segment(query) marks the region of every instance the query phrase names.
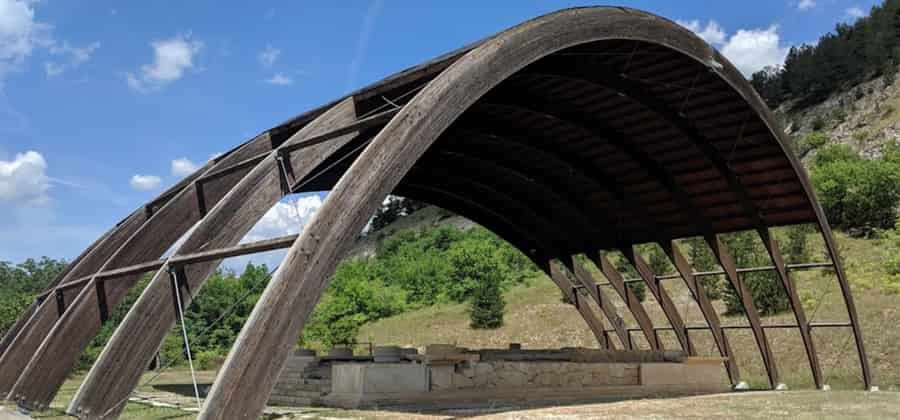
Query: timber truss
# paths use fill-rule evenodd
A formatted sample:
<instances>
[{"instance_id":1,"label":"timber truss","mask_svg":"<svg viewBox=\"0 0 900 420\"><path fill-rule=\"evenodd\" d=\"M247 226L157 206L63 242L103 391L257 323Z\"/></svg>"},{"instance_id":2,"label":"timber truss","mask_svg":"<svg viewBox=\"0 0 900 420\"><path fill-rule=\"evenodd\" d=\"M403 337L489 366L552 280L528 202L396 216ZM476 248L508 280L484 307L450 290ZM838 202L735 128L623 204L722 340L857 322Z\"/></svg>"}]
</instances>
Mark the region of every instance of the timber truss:
<instances>
[{"instance_id":1,"label":"timber truss","mask_svg":"<svg viewBox=\"0 0 900 420\"><path fill-rule=\"evenodd\" d=\"M223 258L281 248L290 249L240 334L205 401L201 419L252 418L260 414L291 347L341 258L387 194L393 193L438 205L478 222L520 249L546 272L575 305L603 348L635 348L635 333L653 349L664 348L659 331L673 332L679 347L694 356L690 331L708 330L734 384L741 378L726 330L751 329L772 387L781 380L766 332L777 327L798 330L816 387L823 386L823 374L812 336L814 328L850 328L855 339L864 386L872 382L853 299L827 221L781 127L741 74L721 55L689 31L668 20L632 8L572 8L533 19L467 47L412 68L268 130L214 160L120 222L85 251L26 311L0 343L0 392L27 408L46 407L108 316L144 273L155 273L80 386L67 411L82 418L116 417L176 319L173 295L188 304ZM822 264L835 272L848 313L848 322L810 323L789 273L817 265L785 265L770 228L801 223L817 223L832 261ZM331 190L324 204L300 235L239 245L250 228L287 193ZM773 270L790 301L795 323L764 325L742 278L742 272ZM745 325L723 326L698 278L721 274L738 293L747 321ZM771 267L738 268L719 235L744 230L756 231L771 258ZM673 241L688 237L704 237L722 270L696 273ZM661 282L678 279L687 286L707 323L687 326ZM677 275L656 275L634 248L639 243L658 243L676 268ZM655 325L626 283L642 281L665 314L667 325ZM625 280L603 253L608 251L621 251L640 277ZM638 327L627 328L608 297L613 292L624 301ZM186 238L171 257L158 259L185 234Z\"/></svg>"}]
</instances>

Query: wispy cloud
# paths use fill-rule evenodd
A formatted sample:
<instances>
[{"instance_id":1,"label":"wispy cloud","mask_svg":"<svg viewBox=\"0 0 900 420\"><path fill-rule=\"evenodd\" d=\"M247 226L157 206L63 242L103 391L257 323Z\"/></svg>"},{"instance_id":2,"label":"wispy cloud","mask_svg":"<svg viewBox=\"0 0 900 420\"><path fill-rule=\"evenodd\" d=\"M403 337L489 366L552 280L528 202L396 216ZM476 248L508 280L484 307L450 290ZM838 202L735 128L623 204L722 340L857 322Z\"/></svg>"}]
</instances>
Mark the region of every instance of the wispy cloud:
<instances>
[{"instance_id":1,"label":"wispy cloud","mask_svg":"<svg viewBox=\"0 0 900 420\"><path fill-rule=\"evenodd\" d=\"M348 91L356 87L357 80L359 71L365 58L370 40L383 4L383 0L375 0L370 5L364 17L357 42L355 54L348 68L348 76L345 90Z\"/></svg>"},{"instance_id":2,"label":"wispy cloud","mask_svg":"<svg viewBox=\"0 0 900 420\"><path fill-rule=\"evenodd\" d=\"M140 191L149 191L154 189L158 187L161 183L161 178L157 176L153 175L145 175L137 174L132 176L129 182L130 186L135 190Z\"/></svg>"},{"instance_id":3,"label":"wispy cloud","mask_svg":"<svg viewBox=\"0 0 900 420\"><path fill-rule=\"evenodd\" d=\"M263 51L259 53L258 58L261 65L266 68L271 68L278 59L281 53L281 50L273 47L271 45L267 45Z\"/></svg>"},{"instance_id":4,"label":"wispy cloud","mask_svg":"<svg viewBox=\"0 0 900 420\"><path fill-rule=\"evenodd\" d=\"M171 160L171 175L178 177L184 177L189 175L193 173L199 169L199 165L193 162L189 159L185 157Z\"/></svg>"},{"instance_id":5,"label":"wispy cloud","mask_svg":"<svg viewBox=\"0 0 900 420\"><path fill-rule=\"evenodd\" d=\"M266 83L274 85L284 86L293 84L293 80L292 78L281 73L277 73L270 78L265 80Z\"/></svg>"},{"instance_id":6,"label":"wispy cloud","mask_svg":"<svg viewBox=\"0 0 900 420\"><path fill-rule=\"evenodd\" d=\"M848 8L844 11L846 16L851 18L856 19L866 16L866 15L865 11L861 8L857 6L853 6L853 7Z\"/></svg>"},{"instance_id":7,"label":"wispy cloud","mask_svg":"<svg viewBox=\"0 0 900 420\"><path fill-rule=\"evenodd\" d=\"M0 90L2 90L5 78L11 71L18 71L25 60L35 49L50 47L53 43L51 32L52 28L48 23L35 21L35 11L33 7L34 2L27 0L0 0Z\"/></svg>"},{"instance_id":8,"label":"wispy cloud","mask_svg":"<svg viewBox=\"0 0 900 420\"><path fill-rule=\"evenodd\" d=\"M53 77L59 75L68 70L76 68L88 61L89 61L94 51L100 48L100 42L93 42L83 47L77 47L70 45L68 41L64 41L62 45L52 45L49 50L51 54L60 58L63 62L53 61L49 61L45 62L45 70L48 77Z\"/></svg>"},{"instance_id":9,"label":"wispy cloud","mask_svg":"<svg viewBox=\"0 0 900 420\"><path fill-rule=\"evenodd\" d=\"M143 65L138 73L126 73L126 79L128 84L132 89L144 93L156 90L183 77L184 73L188 70L195 68L194 61L195 55L199 53L203 46L201 41L193 39L191 34L174 36L169 39L153 41L150 45L154 52L154 60L151 64Z\"/></svg>"},{"instance_id":10,"label":"wispy cloud","mask_svg":"<svg viewBox=\"0 0 900 420\"><path fill-rule=\"evenodd\" d=\"M802 11L810 10L816 6L816 1L814 0L800 0L797 5L797 8Z\"/></svg>"}]
</instances>

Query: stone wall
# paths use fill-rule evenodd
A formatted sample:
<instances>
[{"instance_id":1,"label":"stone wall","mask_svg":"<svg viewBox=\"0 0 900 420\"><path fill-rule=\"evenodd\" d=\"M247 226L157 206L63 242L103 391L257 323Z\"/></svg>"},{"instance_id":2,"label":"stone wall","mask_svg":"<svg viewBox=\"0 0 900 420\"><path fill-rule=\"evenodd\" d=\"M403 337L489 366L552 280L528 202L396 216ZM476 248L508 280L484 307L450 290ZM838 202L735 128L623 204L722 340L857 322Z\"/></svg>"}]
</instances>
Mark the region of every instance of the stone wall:
<instances>
[{"instance_id":1,"label":"stone wall","mask_svg":"<svg viewBox=\"0 0 900 420\"><path fill-rule=\"evenodd\" d=\"M638 385L640 381L640 365L635 363L595 363L551 362L484 361L467 364L467 366L455 365L431 366L431 391L468 389L523 388L569 388L616 385Z\"/></svg>"}]
</instances>

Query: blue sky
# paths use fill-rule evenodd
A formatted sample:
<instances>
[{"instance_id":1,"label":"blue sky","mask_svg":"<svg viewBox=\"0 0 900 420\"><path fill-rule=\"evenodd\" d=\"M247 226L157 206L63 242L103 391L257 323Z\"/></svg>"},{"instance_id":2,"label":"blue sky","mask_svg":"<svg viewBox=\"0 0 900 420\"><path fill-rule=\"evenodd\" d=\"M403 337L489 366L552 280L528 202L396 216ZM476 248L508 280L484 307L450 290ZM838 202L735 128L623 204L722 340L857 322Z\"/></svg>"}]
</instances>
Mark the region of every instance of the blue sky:
<instances>
[{"instance_id":1,"label":"blue sky","mask_svg":"<svg viewBox=\"0 0 900 420\"><path fill-rule=\"evenodd\" d=\"M120 1L0 0L0 262L43 256L71 259L113 224L207 159L286 119L395 72L541 14L582 3L562 1L472 1L438 2L397 0L322 2ZM877 2L870 0L761 0L753 1L623 1L615 3L647 10L678 21L696 31L746 72L780 62L789 46L813 41L840 22L851 22ZM251 233L256 239L297 230L321 202L320 196L284 199Z\"/></svg>"}]
</instances>

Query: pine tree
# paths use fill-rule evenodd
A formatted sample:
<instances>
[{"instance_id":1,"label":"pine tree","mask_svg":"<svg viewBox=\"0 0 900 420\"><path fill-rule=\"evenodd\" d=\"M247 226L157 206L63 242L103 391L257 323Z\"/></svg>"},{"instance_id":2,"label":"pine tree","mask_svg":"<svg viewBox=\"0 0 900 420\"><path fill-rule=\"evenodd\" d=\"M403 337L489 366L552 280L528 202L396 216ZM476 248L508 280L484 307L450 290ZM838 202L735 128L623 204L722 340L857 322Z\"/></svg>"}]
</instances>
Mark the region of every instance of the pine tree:
<instances>
[{"instance_id":1,"label":"pine tree","mask_svg":"<svg viewBox=\"0 0 900 420\"><path fill-rule=\"evenodd\" d=\"M470 318L470 327L477 329L492 329L499 328L503 323L505 304L502 294L500 282L498 276L485 276L478 284L475 289L473 294Z\"/></svg>"}]
</instances>

